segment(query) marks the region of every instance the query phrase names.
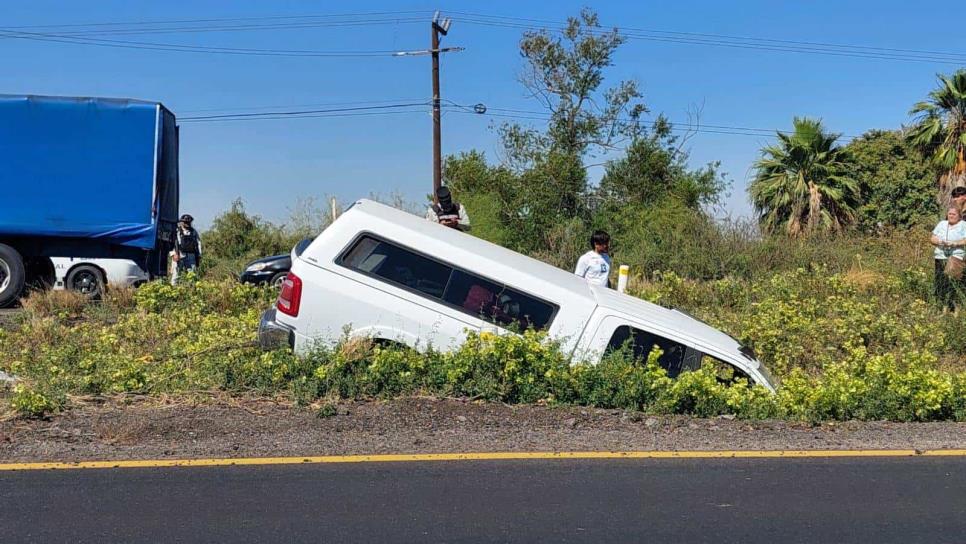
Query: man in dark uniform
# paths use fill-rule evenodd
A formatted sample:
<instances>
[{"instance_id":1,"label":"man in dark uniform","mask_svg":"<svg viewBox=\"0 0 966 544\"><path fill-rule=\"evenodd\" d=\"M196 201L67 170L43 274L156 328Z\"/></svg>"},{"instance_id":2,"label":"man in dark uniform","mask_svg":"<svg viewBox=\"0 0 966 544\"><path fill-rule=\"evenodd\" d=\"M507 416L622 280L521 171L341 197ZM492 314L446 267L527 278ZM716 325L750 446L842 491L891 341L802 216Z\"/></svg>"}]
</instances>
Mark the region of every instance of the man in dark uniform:
<instances>
[{"instance_id":1,"label":"man in dark uniform","mask_svg":"<svg viewBox=\"0 0 966 544\"><path fill-rule=\"evenodd\" d=\"M445 186L441 186L436 193L436 203L432 204L427 212L426 219L439 223L445 226L463 231L470 231L470 221L464 206L457 202L453 202L450 190Z\"/></svg>"},{"instance_id":2,"label":"man in dark uniform","mask_svg":"<svg viewBox=\"0 0 966 544\"><path fill-rule=\"evenodd\" d=\"M179 272L196 271L200 264L202 252L200 236L196 229L192 228L193 217L188 214L183 214L179 220L175 248L175 256L177 260Z\"/></svg>"}]
</instances>

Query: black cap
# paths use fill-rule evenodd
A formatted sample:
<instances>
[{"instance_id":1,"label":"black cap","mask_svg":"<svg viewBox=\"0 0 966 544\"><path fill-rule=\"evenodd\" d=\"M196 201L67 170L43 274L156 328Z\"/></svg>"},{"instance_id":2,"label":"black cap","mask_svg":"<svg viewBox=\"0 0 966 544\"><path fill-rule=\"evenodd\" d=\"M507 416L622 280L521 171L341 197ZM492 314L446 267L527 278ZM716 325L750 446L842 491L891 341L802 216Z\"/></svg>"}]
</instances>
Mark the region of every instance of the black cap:
<instances>
[{"instance_id":1,"label":"black cap","mask_svg":"<svg viewBox=\"0 0 966 544\"><path fill-rule=\"evenodd\" d=\"M440 186L436 192L436 196L438 201L442 206L444 203L448 204L452 202L452 198L450 190L445 186Z\"/></svg>"},{"instance_id":2,"label":"black cap","mask_svg":"<svg viewBox=\"0 0 966 544\"><path fill-rule=\"evenodd\" d=\"M452 195L447 186L442 186L437 189L436 194L437 201L441 209L447 213L452 211L453 207Z\"/></svg>"},{"instance_id":3,"label":"black cap","mask_svg":"<svg viewBox=\"0 0 966 544\"><path fill-rule=\"evenodd\" d=\"M189 224L193 222L193 218L190 214L185 214L180 217L180 222L189 223Z\"/></svg>"},{"instance_id":4,"label":"black cap","mask_svg":"<svg viewBox=\"0 0 966 544\"><path fill-rule=\"evenodd\" d=\"M956 197L966 195L966 187L961 186L953 189L951 193L952 197Z\"/></svg>"}]
</instances>

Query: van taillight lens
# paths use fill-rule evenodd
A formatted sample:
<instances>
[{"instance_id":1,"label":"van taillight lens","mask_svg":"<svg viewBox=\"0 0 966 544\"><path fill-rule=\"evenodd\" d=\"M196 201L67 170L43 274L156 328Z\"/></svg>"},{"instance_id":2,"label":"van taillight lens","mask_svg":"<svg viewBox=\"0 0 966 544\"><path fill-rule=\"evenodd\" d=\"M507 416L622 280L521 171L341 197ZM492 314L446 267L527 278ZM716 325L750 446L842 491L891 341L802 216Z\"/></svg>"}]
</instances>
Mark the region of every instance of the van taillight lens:
<instances>
[{"instance_id":1,"label":"van taillight lens","mask_svg":"<svg viewBox=\"0 0 966 544\"><path fill-rule=\"evenodd\" d=\"M302 280L290 271L283 282L277 299L276 306L278 310L284 314L296 317L298 316L302 291Z\"/></svg>"}]
</instances>

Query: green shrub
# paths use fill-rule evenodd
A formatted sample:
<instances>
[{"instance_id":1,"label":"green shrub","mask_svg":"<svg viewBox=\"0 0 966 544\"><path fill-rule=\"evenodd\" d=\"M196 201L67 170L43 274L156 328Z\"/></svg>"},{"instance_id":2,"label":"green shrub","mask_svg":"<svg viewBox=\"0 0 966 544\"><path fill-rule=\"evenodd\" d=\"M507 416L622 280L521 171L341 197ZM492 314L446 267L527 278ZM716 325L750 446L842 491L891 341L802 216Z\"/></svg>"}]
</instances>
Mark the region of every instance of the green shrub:
<instances>
[{"instance_id":1,"label":"green shrub","mask_svg":"<svg viewBox=\"0 0 966 544\"><path fill-rule=\"evenodd\" d=\"M628 350L624 349L608 354L596 365L581 364L570 368L576 385L576 393L574 401L597 407L645 410L651 407L657 407L659 411L664 411L669 400L667 394L673 382L662 368L657 365L657 359L660 355L659 350L652 351L645 365L633 361Z\"/></svg>"},{"instance_id":2,"label":"green shrub","mask_svg":"<svg viewBox=\"0 0 966 544\"><path fill-rule=\"evenodd\" d=\"M58 305L42 306L23 317L15 328L0 330L0 369L23 380L11 394L11 409L33 417L65 408L71 395L184 394L200 390L288 397L301 406L344 399L390 398L418 394L465 397L505 403L554 403L702 416L732 414L743 419L784 418L809 421L857 419L911 421L966 420L966 371L963 364L963 319L941 315L935 306L911 293L903 275L832 272L822 266L792 270L751 281L731 278L695 282L669 271L634 285L634 293L657 303L681 307L755 347L761 360L783 381L776 395L734 376L730 367L706 360L700 369L671 379L658 364L656 351L645 361L635 361L627 350L615 350L597 364L586 364L561 352L559 345L537 331L499 335L471 332L455 351L417 350L345 336L336 346L322 345L303 358L284 350L263 352L255 343L259 314L272 300L273 292L227 280L189 279L176 286L154 281L109 303L90 303L63 313Z\"/></svg>"},{"instance_id":3,"label":"green shrub","mask_svg":"<svg viewBox=\"0 0 966 544\"><path fill-rule=\"evenodd\" d=\"M43 392L33 389L22 384L17 384L14 388L11 402L12 408L21 414L27 417L40 417L50 412L60 409L64 403L64 397L55 393Z\"/></svg>"}]
</instances>

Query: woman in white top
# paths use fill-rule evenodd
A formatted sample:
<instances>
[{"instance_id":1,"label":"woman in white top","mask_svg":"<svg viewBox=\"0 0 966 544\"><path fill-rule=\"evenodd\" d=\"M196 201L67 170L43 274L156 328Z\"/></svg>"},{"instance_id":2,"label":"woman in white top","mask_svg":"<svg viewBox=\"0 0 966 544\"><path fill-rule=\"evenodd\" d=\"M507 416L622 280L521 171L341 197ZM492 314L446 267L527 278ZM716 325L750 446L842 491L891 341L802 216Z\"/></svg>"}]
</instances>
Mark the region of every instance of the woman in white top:
<instances>
[{"instance_id":1,"label":"woman in white top","mask_svg":"<svg viewBox=\"0 0 966 544\"><path fill-rule=\"evenodd\" d=\"M947 219L939 222L932 232L931 242L934 246L935 274L935 292L938 300L946 309L955 310L955 302L962 285L963 260L966 256L966 222L962 221L961 214L957 207L949 207L946 215ZM959 259L958 266L948 266L947 259ZM952 277L947 271L959 271L960 278Z\"/></svg>"}]
</instances>

